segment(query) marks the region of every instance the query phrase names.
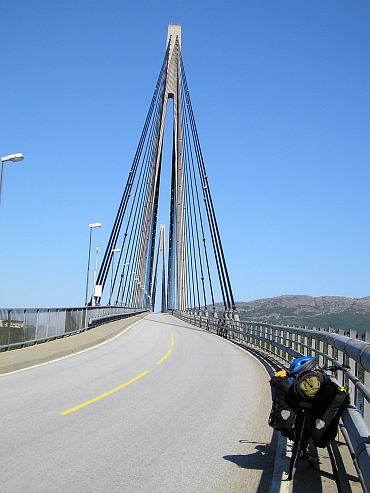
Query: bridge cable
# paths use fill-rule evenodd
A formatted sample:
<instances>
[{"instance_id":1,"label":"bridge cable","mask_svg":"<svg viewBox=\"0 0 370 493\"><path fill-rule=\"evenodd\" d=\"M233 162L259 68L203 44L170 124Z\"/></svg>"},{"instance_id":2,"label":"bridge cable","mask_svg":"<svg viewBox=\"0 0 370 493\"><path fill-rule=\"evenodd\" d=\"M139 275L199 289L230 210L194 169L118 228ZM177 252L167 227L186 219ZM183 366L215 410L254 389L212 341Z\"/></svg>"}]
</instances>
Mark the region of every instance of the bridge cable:
<instances>
[{"instance_id":1,"label":"bridge cable","mask_svg":"<svg viewBox=\"0 0 370 493\"><path fill-rule=\"evenodd\" d=\"M229 309L233 308L235 311L235 304L223 250L217 222L213 205L204 163L194 117L184 69L182 60L181 58L182 75L185 94L187 95L187 103L194 143L196 152L199 171L201 179L203 185L204 197L206 208L215 248L216 258L218 258L218 269L219 275L222 280L220 284L224 286L224 302L225 308Z\"/></svg>"},{"instance_id":2,"label":"bridge cable","mask_svg":"<svg viewBox=\"0 0 370 493\"><path fill-rule=\"evenodd\" d=\"M104 288L112 259L112 250L115 248L125 212L130 195L133 180L135 177L136 171L146 137L148 128L152 117L153 110L155 106L157 98L157 93L160 86L168 55L168 48L167 48L160 72L145 122L135 156L123 194L116 217L108 243L99 272L96 283ZM98 302L101 301L99 297Z\"/></svg>"}]
</instances>

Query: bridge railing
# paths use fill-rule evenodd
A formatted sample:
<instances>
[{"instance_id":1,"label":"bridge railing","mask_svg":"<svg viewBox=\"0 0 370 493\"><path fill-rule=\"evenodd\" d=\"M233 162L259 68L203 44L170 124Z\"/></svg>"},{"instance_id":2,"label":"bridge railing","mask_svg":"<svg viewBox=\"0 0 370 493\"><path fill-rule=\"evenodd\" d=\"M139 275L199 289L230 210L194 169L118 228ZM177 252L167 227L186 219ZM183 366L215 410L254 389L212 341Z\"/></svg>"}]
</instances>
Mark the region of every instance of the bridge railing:
<instances>
[{"instance_id":1,"label":"bridge railing","mask_svg":"<svg viewBox=\"0 0 370 493\"><path fill-rule=\"evenodd\" d=\"M336 361L349 365L352 370L341 373L339 384L349 386L352 403L344 413L342 419L343 424L342 431L345 438L364 490L370 493L370 356L370 332L365 332L362 339L356 331L350 331L350 337L345 335L343 331L334 332L329 329L315 329L283 326L264 323L237 321L229 319L220 319L203 315L198 312L188 312L172 311L173 315L186 322L229 339L236 343L260 354L266 359L272 359L282 367L287 367L293 358L304 355L315 355L320 365L327 364Z\"/></svg>"},{"instance_id":2,"label":"bridge railing","mask_svg":"<svg viewBox=\"0 0 370 493\"><path fill-rule=\"evenodd\" d=\"M112 307L106 306L102 307L65 308L45 309L0 309L0 351L21 347L75 334L99 325L126 317L145 311L144 309L113 306Z\"/></svg>"}]
</instances>

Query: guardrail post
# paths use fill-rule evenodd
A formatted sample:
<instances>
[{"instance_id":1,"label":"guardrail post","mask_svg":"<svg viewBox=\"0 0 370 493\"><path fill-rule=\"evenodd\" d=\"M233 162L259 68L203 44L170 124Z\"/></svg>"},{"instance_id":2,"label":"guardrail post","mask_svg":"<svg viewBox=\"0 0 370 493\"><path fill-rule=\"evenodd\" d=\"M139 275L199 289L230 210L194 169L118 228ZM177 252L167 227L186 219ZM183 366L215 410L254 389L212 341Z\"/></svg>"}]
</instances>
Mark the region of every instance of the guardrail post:
<instances>
[{"instance_id":1,"label":"guardrail post","mask_svg":"<svg viewBox=\"0 0 370 493\"><path fill-rule=\"evenodd\" d=\"M312 355L312 339L308 334L305 339L306 339L306 343L307 347L306 350L306 354L310 356Z\"/></svg>"},{"instance_id":2,"label":"guardrail post","mask_svg":"<svg viewBox=\"0 0 370 493\"><path fill-rule=\"evenodd\" d=\"M35 336L36 340L38 338L39 318L39 309L37 309L36 314L35 332Z\"/></svg>"},{"instance_id":3,"label":"guardrail post","mask_svg":"<svg viewBox=\"0 0 370 493\"><path fill-rule=\"evenodd\" d=\"M283 345L284 345L284 342L282 338L282 332L281 328L277 328L276 331L276 340L278 344ZM280 358L285 359L286 359L286 352L282 349L277 351Z\"/></svg>"},{"instance_id":4,"label":"guardrail post","mask_svg":"<svg viewBox=\"0 0 370 493\"><path fill-rule=\"evenodd\" d=\"M7 337L8 341L7 343L9 346L10 342L10 334L11 318L11 310L8 310L7 324L6 328L7 326L8 334L8 339Z\"/></svg>"},{"instance_id":5,"label":"guardrail post","mask_svg":"<svg viewBox=\"0 0 370 493\"><path fill-rule=\"evenodd\" d=\"M364 399L363 406L363 416L366 423L370 428L370 403L365 400L367 399ZM364 372L364 386L368 389L370 389L370 373L365 371ZM366 342L370 343L370 331L366 331L365 334L365 342Z\"/></svg>"},{"instance_id":6,"label":"guardrail post","mask_svg":"<svg viewBox=\"0 0 370 493\"><path fill-rule=\"evenodd\" d=\"M252 344L255 346L257 346L257 337L261 332L261 327L260 325L256 325L252 334Z\"/></svg>"},{"instance_id":7,"label":"guardrail post","mask_svg":"<svg viewBox=\"0 0 370 493\"><path fill-rule=\"evenodd\" d=\"M280 351L278 347L277 349L276 343L278 343L277 336L277 330L275 327L271 326L269 327L271 335L271 339L273 342L274 343L270 344L270 350L275 356L280 355Z\"/></svg>"},{"instance_id":8,"label":"guardrail post","mask_svg":"<svg viewBox=\"0 0 370 493\"><path fill-rule=\"evenodd\" d=\"M297 333L293 333L295 334L292 334L293 344L293 349L296 351L298 351L298 337L299 337Z\"/></svg>"},{"instance_id":9,"label":"guardrail post","mask_svg":"<svg viewBox=\"0 0 370 493\"><path fill-rule=\"evenodd\" d=\"M251 325L250 328L249 335L248 333L247 339L247 343L253 345L253 334L255 329L255 325Z\"/></svg>"},{"instance_id":10,"label":"guardrail post","mask_svg":"<svg viewBox=\"0 0 370 493\"><path fill-rule=\"evenodd\" d=\"M357 406L358 396L357 390L355 384L350 380L349 379L348 385L350 389L352 402ZM355 361L351 358L347 358L347 363L351 368L353 374L357 377L358 377L358 369L356 361ZM356 339L358 338L358 334L356 330L351 329L349 334L351 338Z\"/></svg>"},{"instance_id":11,"label":"guardrail post","mask_svg":"<svg viewBox=\"0 0 370 493\"><path fill-rule=\"evenodd\" d=\"M242 342L241 337L241 331L240 320L238 312L233 310L232 313L233 326L234 332L233 331L234 336L240 344Z\"/></svg>"},{"instance_id":12,"label":"guardrail post","mask_svg":"<svg viewBox=\"0 0 370 493\"><path fill-rule=\"evenodd\" d=\"M278 353L278 350L276 346L277 339L276 338L276 329L272 326L270 326L269 329L270 339L272 342L270 345L269 350L275 355L279 354Z\"/></svg>"},{"instance_id":13,"label":"guardrail post","mask_svg":"<svg viewBox=\"0 0 370 493\"><path fill-rule=\"evenodd\" d=\"M320 340L318 340L318 348L319 352L324 353L324 342ZM324 356L321 354L319 354L318 357L318 363L321 367L324 363ZM315 330L322 332L322 330L323 329L319 328Z\"/></svg>"},{"instance_id":14,"label":"guardrail post","mask_svg":"<svg viewBox=\"0 0 370 493\"><path fill-rule=\"evenodd\" d=\"M299 348L300 346L299 352L305 356L307 355L307 348L305 347L305 343L306 339L304 335L303 334L299 334L298 336L300 345Z\"/></svg>"},{"instance_id":15,"label":"guardrail post","mask_svg":"<svg viewBox=\"0 0 370 493\"><path fill-rule=\"evenodd\" d=\"M294 333L292 332L288 329L287 331L288 337L288 347L294 350L295 348Z\"/></svg>"},{"instance_id":16,"label":"guardrail post","mask_svg":"<svg viewBox=\"0 0 370 493\"><path fill-rule=\"evenodd\" d=\"M275 341L274 336L274 332L272 327L270 326L265 326L264 329L264 334L263 336L273 342L267 342L265 343L265 347L269 352L274 353L274 344L272 343Z\"/></svg>"},{"instance_id":17,"label":"guardrail post","mask_svg":"<svg viewBox=\"0 0 370 493\"><path fill-rule=\"evenodd\" d=\"M277 327L273 326L271 326L270 329L272 333L272 341L273 341L271 349L274 355L281 357L281 352L280 348L277 347L277 344L279 344L279 330Z\"/></svg>"},{"instance_id":18,"label":"guardrail post","mask_svg":"<svg viewBox=\"0 0 370 493\"><path fill-rule=\"evenodd\" d=\"M86 306L83 310L82 317L82 327L80 328L84 328L86 327L87 313L87 308Z\"/></svg>"},{"instance_id":19,"label":"guardrail post","mask_svg":"<svg viewBox=\"0 0 370 493\"><path fill-rule=\"evenodd\" d=\"M343 364L347 363L345 362L346 358L345 354L341 351L338 351L337 358L337 360ZM341 372L341 375L338 375L337 378L339 378L342 386L346 385L348 380L344 372ZM339 330L339 335L344 336L346 336L347 332L342 329Z\"/></svg>"},{"instance_id":20,"label":"guardrail post","mask_svg":"<svg viewBox=\"0 0 370 493\"><path fill-rule=\"evenodd\" d=\"M260 326L259 329L259 334L258 334L260 338L266 338L266 327L264 326ZM259 346L266 350L268 348L268 344L265 341L261 340L260 339ZM256 340L256 345L258 345L257 341Z\"/></svg>"},{"instance_id":21,"label":"guardrail post","mask_svg":"<svg viewBox=\"0 0 370 493\"><path fill-rule=\"evenodd\" d=\"M46 331L46 340L48 337L49 333L49 329L50 313L50 309L48 309L47 312L47 316Z\"/></svg>"},{"instance_id":22,"label":"guardrail post","mask_svg":"<svg viewBox=\"0 0 370 493\"><path fill-rule=\"evenodd\" d=\"M337 359L337 351L335 347L333 346L331 346L331 356L333 359ZM336 332L333 328L332 333L337 333L337 330Z\"/></svg>"}]
</instances>

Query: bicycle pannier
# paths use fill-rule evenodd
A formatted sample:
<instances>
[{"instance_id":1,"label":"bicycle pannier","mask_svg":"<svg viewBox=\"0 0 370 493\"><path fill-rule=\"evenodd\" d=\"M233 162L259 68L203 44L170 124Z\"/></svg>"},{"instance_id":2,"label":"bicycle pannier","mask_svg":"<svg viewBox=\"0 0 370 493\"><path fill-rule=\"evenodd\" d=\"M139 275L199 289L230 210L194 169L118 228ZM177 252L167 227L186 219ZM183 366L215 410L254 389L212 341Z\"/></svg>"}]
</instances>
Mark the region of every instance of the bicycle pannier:
<instances>
[{"instance_id":1,"label":"bicycle pannier","mask_svg":"<svg viewBox=\"0 0 370 493\"><path fill-rule=\"evenodd\" d=\"M285 369L282 371L278 372L271 378L270 383L272 395L272 408L269 417L268 424L276 430L282 432L283 436L290 437L290 430L293 424L295 415L294 411L287 405L285 398L288 390L291 384L291 378L287 377Z\"/></svg>"},{"instance_id":2,"label":"bicycle pannier","mask_svg":"<svg viewBox=\"0 0 370 493\"><path fill-rule=\"evenodd\" d=\"M314 404L312 419L312 436L314 444L318 447L326 447L330 441L335 439L340 418L350 401L348 393L337 386L334 382L329 379L325 385L325 394Z\"/></svg>"}]
</instances>

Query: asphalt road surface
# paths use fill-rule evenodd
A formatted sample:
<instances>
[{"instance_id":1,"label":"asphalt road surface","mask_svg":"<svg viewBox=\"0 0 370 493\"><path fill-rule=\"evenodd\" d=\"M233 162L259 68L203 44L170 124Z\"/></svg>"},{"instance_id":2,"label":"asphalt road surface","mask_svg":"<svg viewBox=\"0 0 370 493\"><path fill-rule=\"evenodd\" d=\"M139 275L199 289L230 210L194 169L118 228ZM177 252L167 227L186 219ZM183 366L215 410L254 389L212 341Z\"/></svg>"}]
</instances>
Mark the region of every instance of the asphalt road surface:
<instances>
[{"instance_id":1,"label":"asphalt road surface","mask_svg":"<svg viewBox=\"0 0 370 493\"><path fill-rule=\"evenodd\" d=\"M113 340L97 347L54 362L1 376L1 493L110 492L192 493L203 492L269 492L273 480L276 440L266 423L270 404L270 392L267 373L257 360L231 343L195 327L187 325L167 314L150 314Z\"/></svg>"}]
</instances>

